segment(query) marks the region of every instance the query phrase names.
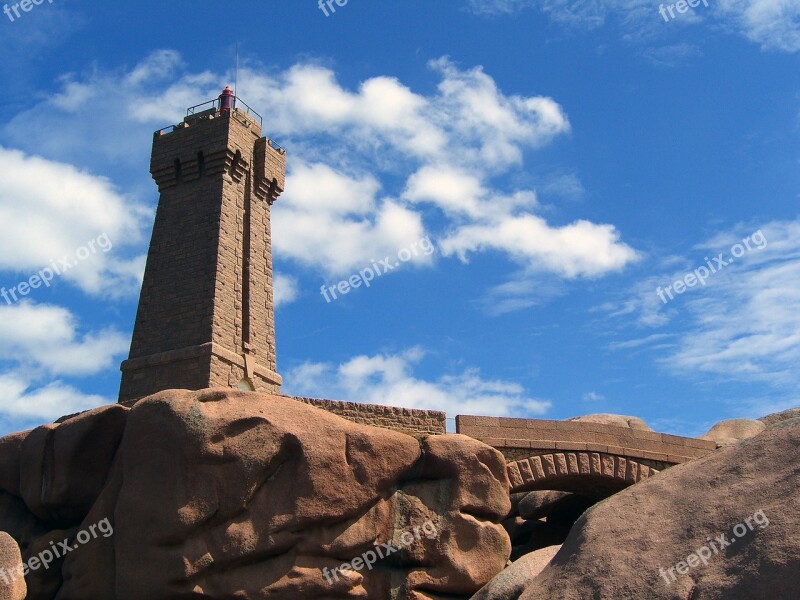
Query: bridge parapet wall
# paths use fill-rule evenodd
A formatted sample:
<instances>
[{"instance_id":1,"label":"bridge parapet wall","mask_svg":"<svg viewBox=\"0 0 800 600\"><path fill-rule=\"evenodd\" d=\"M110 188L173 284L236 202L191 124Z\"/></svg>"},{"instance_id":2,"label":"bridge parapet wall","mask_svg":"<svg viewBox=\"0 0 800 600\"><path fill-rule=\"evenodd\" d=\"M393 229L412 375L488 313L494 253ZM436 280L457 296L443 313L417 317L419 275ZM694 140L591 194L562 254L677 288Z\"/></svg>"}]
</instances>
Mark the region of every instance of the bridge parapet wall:
<instances>
[{"instance_id":1,"label":"bridge parapet wall","mask_svg":"<svg viewBox=\"0 0 800 600\"><path fill-rule=\"evenodd\" d=\"M556 450L600 452L625 457L643 459L660 463L677 464L701 457L715 450L717 446L715 442L649 431L638 430L597 423L498 417L456 416L457 432L477 439L501 451L510 462L525 457L544 454Z\"/></svg>"}]
</instances>

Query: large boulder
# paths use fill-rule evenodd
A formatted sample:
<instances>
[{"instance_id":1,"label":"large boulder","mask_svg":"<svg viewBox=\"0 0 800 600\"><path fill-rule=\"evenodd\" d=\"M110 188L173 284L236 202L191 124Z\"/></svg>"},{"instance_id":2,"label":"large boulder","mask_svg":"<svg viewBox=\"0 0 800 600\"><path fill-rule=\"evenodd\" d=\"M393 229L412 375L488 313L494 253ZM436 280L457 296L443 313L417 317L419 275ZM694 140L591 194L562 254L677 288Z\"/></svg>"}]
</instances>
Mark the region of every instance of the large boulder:
<instances>
[{"instance_id":1,"label":"large boulder","mask_svg":"<svg viewBox=\"0 0 800 600\"><path fill-rule=\"evenodd\" d=\"M734 444L757 435L766 429L766 425L759 420L742 418L724 420L716 424L707 432L703 435L698 437L699 439L717 442L718 445L727 445Z\"/></svg>"},{"instance_id":2,"label":"large boulder","mask_svg":"<svg viewBox=\"0 0 800 600\"><path fill-rule=\"evenodd\" d=\"M516 600L525 589L550 562L560 549L561 545L552 545L534 551L524 555L514 562L475 595L471 600Z\"/></svg>"},{"instance_id":3,"label":"large boulder","mask_svg":"<svg viewBox=\"0 0 800 600\"><path fill-rule=\"evenodd\" d=\"M129 410L121 405L111 405L80 413L62 422L41 426L28 433L19 447L20 481L20 494L30 511L40 519L55 523L73 525L79 523L93 505L103 488L122 437ZM11 488L5 488L10 493L15 493Z\"/></svg>"},{"instance_id":4,"label":"large boulder","mask_svg":"<svg viewBox=\"0 0 800 600\"><path fill-rule=\"evenodd\" d=\"M0 529L9 533L18 543L24 561L32 566L25 576L28 600L53 600L62 584L61 568L67 553L53 551L64 545L73 546L81 523L103 491L124 431L128 409L117 404L83 412L30 431L17 433L0 438Z\"/></svg>"},{"instance_id":5,"label":"large boulder","mask_svg":"<svg viewBox=\"0 0 800 600\"><path fill-rule=\"evenodd\" d=\"M8 533L0 531L0 600L24 600L26 597L27 589L23 573L23 564L20 550L17 543Z\"/></svg>"},{"instance_id":6,"label":"large boulder","mask_svg":"<svg viewBox=\"0 0 800 600\"><path fill-rule=\"evenodd\" d=\"M772 426L787 420L800 418L800 407L795 407L776 413L771 414L758 419L768 427Z\"/></svg>"},{"instance_id":7,"label":"large boulder","mask_svg":"<svg viewBox=\"0 0 800 600\"><path fill-rule=\"evenodd\" d=\"M643 431L653 431L641 418L632 416L599 413L601 414L592 414L575 417L567 419L567 421L593 423L614 426Z\"/></svg>"},{"instance_id":8,"label":"large boulder","mask_svg":"<svg viewBox=\"0 0 800 600\"><path fill-rule=\"evenodd\" d=\"M28 577L29 597L37 600L166 599L181 597L268 599L394 598L401 600L468 598L504 568L510 554L510 539L500 524L510 509L505 461L498 451L466 436L446 435L418 439L402 433L356 424L320 409L283 397L229 390L167 391L139 402L131 409L104 407L0 441L0 526L8 522L28 556L38 556L49 548L71 547L45 568L31 571Z\"/></svg>"},{"instance_id":9,"label":"large boulder","mask_svg":"<svg viewBox=\"0 0 800 600\"><path fill-rule=\"evenodd\" d=\"M555 520L561 522L566 522L571 526L584 511L597 502L596 499L566 492L541 490L529 492L525 498L520 502L518 509L520 516L525 519L539 519L547 517L548 521Z\"/></svg>"},{"instance_id":10,"label":"large boulder","mask_svg":"<svg viewBox=\"0 0 800 600\"><path fill-rule=\"evenodd\" d=\"M754 437L697 460L675 466L594 506L576 523L561 550L539 576L529 581L521 595L477 595L482 600L531 600L605 598L619 600L700 598L734 600L797 598L800 581L800 497L797 492L800 469L800 418L771 427Z\"/></svg>"}]
</instances>

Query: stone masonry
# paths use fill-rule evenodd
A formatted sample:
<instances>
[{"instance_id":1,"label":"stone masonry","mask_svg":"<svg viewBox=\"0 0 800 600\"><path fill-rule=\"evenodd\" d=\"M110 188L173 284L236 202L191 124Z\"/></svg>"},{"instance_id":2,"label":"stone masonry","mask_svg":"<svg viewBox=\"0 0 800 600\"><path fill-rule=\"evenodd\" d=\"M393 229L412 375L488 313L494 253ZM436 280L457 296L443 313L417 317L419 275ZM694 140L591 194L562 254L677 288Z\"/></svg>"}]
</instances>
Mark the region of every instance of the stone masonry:
<instances>
[{"instance_id":1,"label":"stone masonry","mask_svg":"<svg viewBox=\"0 0 800 600\"><path fill-rule=\"evenodd\" d=\"M418 437L446 433L446 414L440 411L413 409L353 402L348 402L302 397L292 397L291 399L323 409L356 423L375 426L402 432Z\"/></svg>"},{"instance_id":2,"label":"stone masonry","mask_svg":"<svg viewBox=\"0 0 800 600\"><path fill-rule=\"evenodd\" d=\"M515 418L469 416L456 416L456 428L458 433L468 435L500 450L509 461L532 456L550 454L554 451L572 451L601 453L635 459L659 469L667 465L686 462L713 452L717 446L715 442L648 431L643 431L596 423Z\"/></svg>"},{"instance_id":3,"label":"stone masonry","mask_svg":"<svg viewBox=\"0 0 800 600\"><path fill-rule=\"evenodd\" d=\"M278 394L282 378L277 374L271 244L270 207L284 189L286 153L261 136L261 126L251 115L239 110L219 111L215 108L188 117L169 131L155 132L151 160L151 173L159 189L160 196L128 361L123 362L120 402L129 406L142 397L167 389L201 389L211 387L239 387Z\"/></svg>"}]
</instances>

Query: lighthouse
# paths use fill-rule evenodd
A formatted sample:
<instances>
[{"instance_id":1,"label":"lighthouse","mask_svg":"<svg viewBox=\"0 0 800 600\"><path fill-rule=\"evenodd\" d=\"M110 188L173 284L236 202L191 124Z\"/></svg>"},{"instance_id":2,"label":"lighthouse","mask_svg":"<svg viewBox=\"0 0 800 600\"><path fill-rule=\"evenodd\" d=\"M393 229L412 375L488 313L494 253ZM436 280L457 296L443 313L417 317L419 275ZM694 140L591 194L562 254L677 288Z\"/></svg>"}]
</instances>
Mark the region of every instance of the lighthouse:
<instances>
[{"instance_id":1,"label":"lighthouse","mask_svg":"<svg viewBox=\"0 0 800 600\"><path fill-rule=\"evenodd\" d=\"M262 118L226 87L217 99L189 109L183 122L154 133L150 170L160 194L128 359L121 364L122 377L119 401L126 406L161 390L224 387L279 393L281 383L276 358L270 210L284 189L286 152L262 134Z\"/></svg>"}]
</instances>

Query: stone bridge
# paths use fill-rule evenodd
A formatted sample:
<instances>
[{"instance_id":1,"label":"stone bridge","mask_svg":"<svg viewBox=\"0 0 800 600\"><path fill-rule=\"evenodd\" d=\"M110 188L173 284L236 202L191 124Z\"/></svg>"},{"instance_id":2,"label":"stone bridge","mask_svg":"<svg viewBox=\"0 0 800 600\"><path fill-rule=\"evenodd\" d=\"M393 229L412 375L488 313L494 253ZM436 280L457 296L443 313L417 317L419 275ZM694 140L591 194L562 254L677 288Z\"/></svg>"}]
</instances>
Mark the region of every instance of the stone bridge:
<instances>
[{"instance_id":1,"label":"stone bridge","mask_svg":"<svg viewBox=\"0 0 800 600\"><path fill-rule=\"evenodd\" d=\"M599 497L605 497L673 465L689 461L714 451L717 446L715 442L597 423L496 417L456 416L457 432L477 439L500 450L508 461L507 467L512 493L546 489L579 493Z\"/></svg>"}]
</instances>

